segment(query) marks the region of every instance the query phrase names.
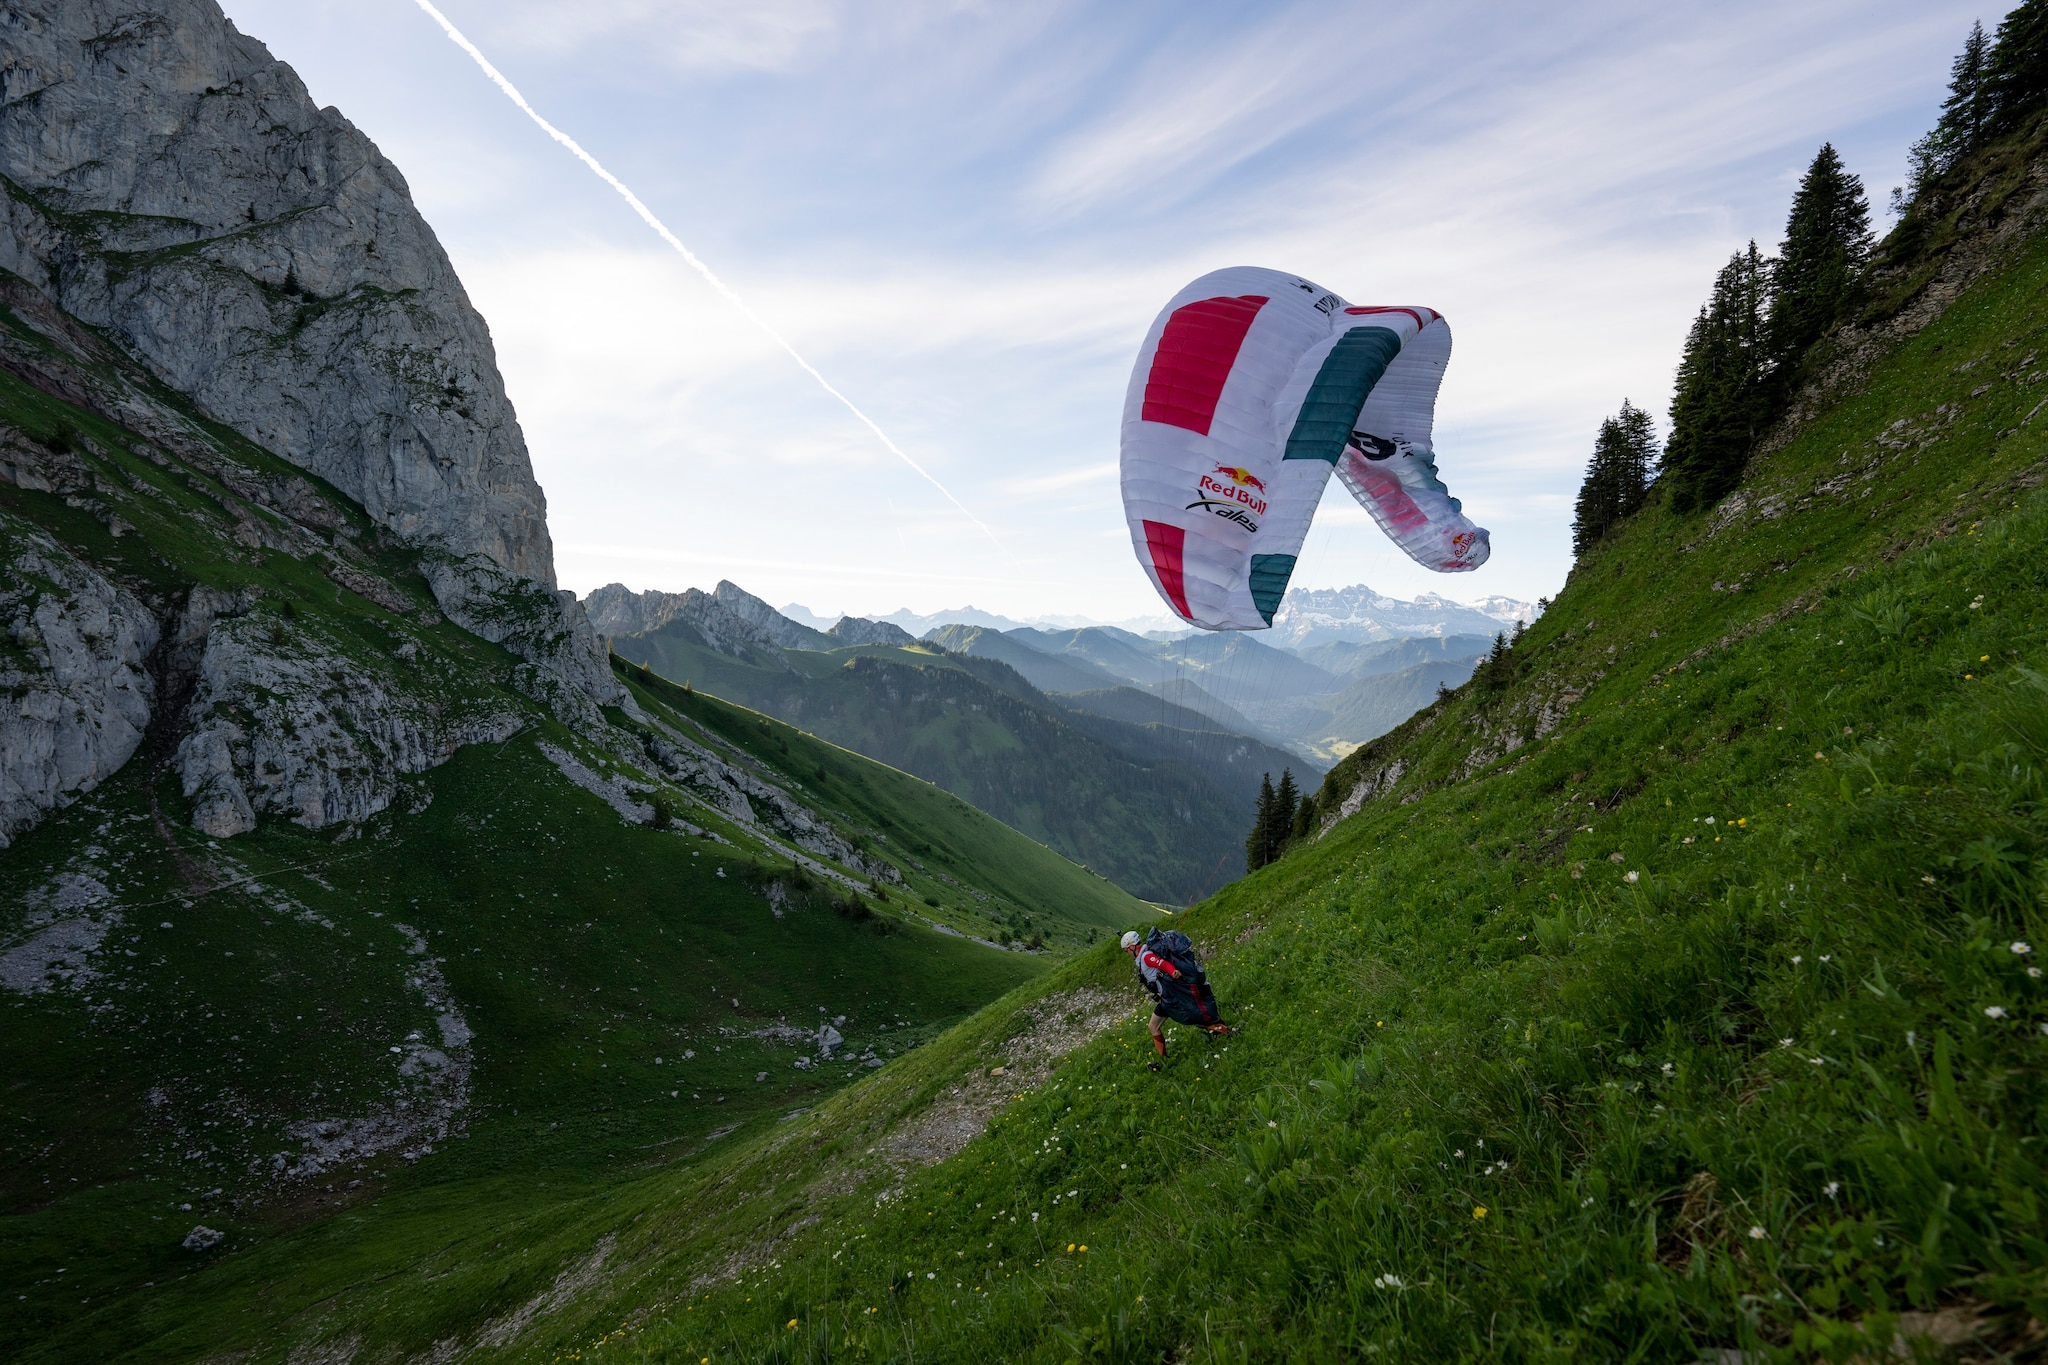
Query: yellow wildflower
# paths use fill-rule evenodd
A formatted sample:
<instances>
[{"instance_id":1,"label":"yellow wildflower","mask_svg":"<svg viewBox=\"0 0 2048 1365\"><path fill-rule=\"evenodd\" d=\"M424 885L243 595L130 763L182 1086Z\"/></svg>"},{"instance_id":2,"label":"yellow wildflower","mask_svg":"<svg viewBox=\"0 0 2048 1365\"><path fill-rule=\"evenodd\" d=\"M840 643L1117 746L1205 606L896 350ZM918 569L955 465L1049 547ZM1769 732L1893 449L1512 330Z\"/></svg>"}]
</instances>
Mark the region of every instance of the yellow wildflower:
<instances>
[{"instance_id":1,"label":"yellow wildflower","mask_svg":"<svg viewBox=\"0 0 2048 1365\"><path fill-rule=\"evenodd\" d=\"M1488 1215L1488 1210L1486 1206L1475 1206L1473 1210L1473 1218L1476 1220L1482 1220Z\"/></svg>"}]
</instances>

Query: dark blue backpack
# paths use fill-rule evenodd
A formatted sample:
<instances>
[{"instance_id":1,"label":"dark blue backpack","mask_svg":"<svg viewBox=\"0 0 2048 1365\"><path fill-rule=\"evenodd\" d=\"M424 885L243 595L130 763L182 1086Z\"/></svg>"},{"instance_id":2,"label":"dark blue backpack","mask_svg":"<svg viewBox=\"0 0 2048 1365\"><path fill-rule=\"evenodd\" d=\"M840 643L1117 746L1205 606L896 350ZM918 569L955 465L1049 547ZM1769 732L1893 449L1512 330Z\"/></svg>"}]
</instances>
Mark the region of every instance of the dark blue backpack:
<instances>
[{"instance_id":1,"label":"dark blue backpack","mask_svg":"<svg viewBox=\"0 0 2048 1365\"><path fill-rule=\"evenodd\" d=\"M1176 929L1155 928L1149 934L1144 944L1146 950L1170 962L1183 979L1191 983L1205 980L1205 974L1191 941L1185 933Z\"/></svg>"},{"instance_id":2,"label":"dark blue backpack","mask_svg":"<svg viewBox=\"0 0 2048 1365\"><path fill-rule=\"evenodd\" d=\"M1171 963L1179 977L1164 977L1158 983L1161 990L1160 1003L1167 1016L1187 1025L1208 1026L1220 1021L1213 991L1208 986L1203 968L1189 938L1179 930L1154 928L1144 943L1144 949Z\"/></svg>"}]
</instances>

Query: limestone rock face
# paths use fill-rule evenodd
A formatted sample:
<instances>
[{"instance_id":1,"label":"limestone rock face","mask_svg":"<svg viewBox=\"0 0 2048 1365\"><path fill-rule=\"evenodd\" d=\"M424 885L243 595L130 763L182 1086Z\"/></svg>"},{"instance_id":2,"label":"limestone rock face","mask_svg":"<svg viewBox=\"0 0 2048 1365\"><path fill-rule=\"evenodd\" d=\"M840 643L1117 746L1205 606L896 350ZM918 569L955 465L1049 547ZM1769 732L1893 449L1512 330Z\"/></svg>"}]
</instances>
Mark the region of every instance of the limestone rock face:
<instances>
[{"instance_id":1,"label":"limestone rock face","mask_svg":"<svg viewBox=\"0 0 2048 1365\"><path fill-rule=\"evenodd\" d=\"M197 676L176 761L194 826L219 839L254 830L259 815L277 815L312 829L365 819L390 805L401 777L437 766L463 744L502 741L524 723L508 710L452 715L409 672L406 656L370 661L308 624L255 608L256 596L195 588L165 650L172 670L195 651Z\"/></svg>"},{"instance_id":2,"label":"limestone rock face","mask_svg":"<svg viewBox=\"0 0 2048 1365\"><path fill-rule=\"evenodd\" d=\"M675 594L652 590L636 592L619 583L612 583L595 590L583 599L583 606L595 629L607 636L633 635L658 630L684 611L687 594Z\"/></svg>"},{"instance_id":3,"label":"limestone rock face","mask_svg":"<svg viewBox=\"0 0 2048 1365\"><path fill-rule=\"evenodd\" d=\"M599 706L617 705L636 715L639 707L612 674L606 648L573 593L548 589L529 579L510 575L481 554L462 559L431 555L420 564L428 583L449 619L484 639L501 644L527 662L519 666L512 681L522 692L548 705L564 723L593 735L606 727Z\"/></svg>"},{"instance_id":4,"label":"limestone rock face","mask_svg":"<svg viewBox=\"0 0 2048 1365\"><path fill-rule=\"evenodd\" d=\"M142 742L156 693L144 662L159 640L158 625L145 605L26 522L0 512L0 750L0 848L50 810L97 785L126 762Z\"/></svg>"},{"instance_id":5,"label":"limestone rock face","mask_svg":"<svg viewBox=\"0 0 2048 1365\"><path fill-rule=\"evenodd\" d=\"M785 616L762 599L747 592L728 580L720 580L712 596L726 609L755 627L772 643L784 649L823 650L837 647L841 642Z\"/></svg>"},{"instance_id":6,"label":"limestone rock face","mask_svg":"<svg viewBox=\"0 0 2048 1365\"><path fill-rule=\"evenodd\" d=\"M19 274L68 312L102 329L213 418L334 484L400 537L486 558L510 573L554 585L544 499L496 367L491 339L397 169L335 109L317 109L295 72L229 23L214 0L15 0L0 9L0 171L13 185L0 198L0 266Z\"/></svg>"}]
</instances>

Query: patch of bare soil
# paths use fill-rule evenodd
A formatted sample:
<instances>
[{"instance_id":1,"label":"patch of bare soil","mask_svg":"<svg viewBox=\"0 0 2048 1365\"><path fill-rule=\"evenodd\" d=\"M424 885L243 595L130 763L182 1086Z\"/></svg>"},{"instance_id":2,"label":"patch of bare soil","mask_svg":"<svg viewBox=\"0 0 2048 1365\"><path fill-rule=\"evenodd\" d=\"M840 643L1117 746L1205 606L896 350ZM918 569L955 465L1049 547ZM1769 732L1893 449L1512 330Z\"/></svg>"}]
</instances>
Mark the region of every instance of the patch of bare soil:
<instances>
[{"instance_id":1,"label":"patch of bare soil","mask_svg":"<svg viewBox=\"0 0 2048 1365\"><path fill-rule=\"evenodd\" d=\"M908 1174L918 1167L934 1165L957 1153L980 1134L1007 1104L1046 1081L1061 1058L1131 1015L1135 1003L1132 993L1090 986L1040 999L1023 1009L1031 1024L1001 1044L995 1059L947 1086L928 1107L904 1116L863 1153L818 1177L785 1209L792 1214L825 1199L847 1194L881 1178L889 1182L876 1198L883 1203L897 1197ZM784 1239L819 1219L807 1214L732 1252L691 1280L689 1293L771 1263Z\"/></svg>"},{"instance_id":2,"label":"patch of bare soil","mask_svg":"<svg viewBox=\"0 0 2048 1365\"><path fill-rule=\"evenodd\" d=\"M478 1335L477 1345L483 1347L505 1347L517 1340L537 1317L552 1312L597 1285L616 1244L616 1236L608 1235L599 1241L587 1258L563 1271L549 1288L512 1312L486 1324Z\"/></svg>"},{"instance_id":3,"label":"patch of bare soil","mask_svg":"<svg viewBox=\"0 0 2048 1365\"><path fill-rule=\"evenodd\" d=\"M878 1153L903 1166L935 1164L957 1153L987 1128L990 1121L1012 1099L1045 1082L1058 1060L1128 1016L1134 1004L1129 994L1096 987L1084 987L1067 994L1046 997L1027 1008L1033 1025L1002 1044L998 1065L973 1073L948 1088L927 1110L906 1119L878 1145Z\"/></svg>"}]
</instances>

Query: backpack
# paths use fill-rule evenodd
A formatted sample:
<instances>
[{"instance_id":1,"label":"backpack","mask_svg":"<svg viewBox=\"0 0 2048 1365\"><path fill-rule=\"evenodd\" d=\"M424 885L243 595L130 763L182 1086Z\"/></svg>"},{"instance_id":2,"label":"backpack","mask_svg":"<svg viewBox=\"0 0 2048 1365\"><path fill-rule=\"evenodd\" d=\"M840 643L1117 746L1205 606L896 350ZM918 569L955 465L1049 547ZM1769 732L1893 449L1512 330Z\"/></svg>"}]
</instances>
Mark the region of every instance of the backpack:
<instances>
[{"instance_id":1,"label":"backpack","mask_svg":"<svg viewBox=\"0 0 2048 1365\"><path fill-rule=\"evenodd\" d=\"M1205 975L1201 962L1188 936L1180 930L1155 928L1149 934L1143 946L1146 950L1170 962L1183 979L1191 984L1205 981Z\"/></svg>"},{"instance_id":2,"label":"backpack","mask_svg":"<svg viewBox=\"0 0 2048 1365\"><path fill-rule=\"evenodd\" d=\"M1154 929L1145 940L1144 949L1172 964L1179 977L1162 977L1158 983L1160 989L1159 1004L1166 1016L1183 1024L1205 1027L1219 1022L1219 1013L1213 992L1207 984L1204 970L1191 942L1182 931L1167 929Z\"/></svg>"}]
</instances>

